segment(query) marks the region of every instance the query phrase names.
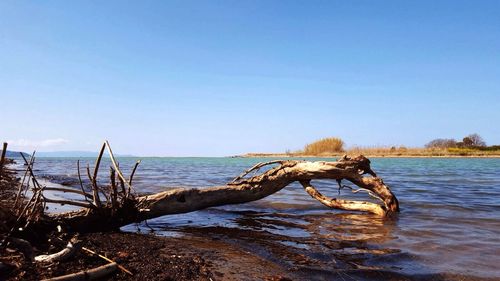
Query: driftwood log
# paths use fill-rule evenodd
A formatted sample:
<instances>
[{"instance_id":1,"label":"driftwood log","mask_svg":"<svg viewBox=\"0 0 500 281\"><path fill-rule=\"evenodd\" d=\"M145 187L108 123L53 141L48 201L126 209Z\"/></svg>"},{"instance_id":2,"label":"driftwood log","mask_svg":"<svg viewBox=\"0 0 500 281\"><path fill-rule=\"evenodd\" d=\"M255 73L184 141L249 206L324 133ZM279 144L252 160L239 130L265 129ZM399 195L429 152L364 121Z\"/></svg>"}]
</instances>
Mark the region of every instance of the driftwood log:
<instances>
[{"instance_id":1,"label":"driftwood log","mask_svg":"<svg viewBox=\"0 0 500 281\"><path fill-rule=\"evenodd\" d=\"M78 281L101 280L106 276L116 271L118 265L113 262L108 264L91 269L82 271L75 273L43 280L41 281Z\"/></svg>"},{"instance_id":2,"label":"driftwood log","mask_svg":"<svg viewBox=\"0 0 500 281\"><path fill-rule=\"evenodd\" d=\"M36 262L51 263L60 261L64 261L71 258L80 250L81 246L81 242L75 239L72 239L72 241L68 242L67 246L62 250L56 253L47 255L41 255L37 256L34 258Z\"/></svg>"},{"instance_id":3,"label":"driftwood log","mask_svg":"<svg viewBox=\"0 0 500 281\"><path fill-rule=\"evenodd\" d=\"M93 175L87 166L87 174L92 185L92 192L87 192L81 183L81 191L76 191L83 196L82 201L72 201L66 200L62 203L83 207L79 210L60 214L42 214L37 222L54 226L61 226L68 231L87 232L99 231L116 228L133 222L137 222L166 215L185 213L222 205L245 203L261 199L277 192L294 182L299 182L310 196L330 208L353 211L362 211L371 213L381 216L386 216L399 212L399 204L396 197L385 183L372 171L369 160L363 156L351 157L344 156L335 162L317 162L290 160L277 160L258 164L246 171L231 182L225 185L212 187L187 189L180 188L149 195L137 195L133 192L132 179L139 162L135 165L130 177L126 179L121 171L108 143L105 142L97 159ZM347 180L358 187L351 192L366 191L370 196L379 200L380 204L367 201L358 201L330 198L320 193L313 185L313 180L335 180L338 184L339 190L347 186L341 183ZM111 185L106 187L98 187L96 179L100 161L106 147L113 163L110 172ZM35 190L34 194L42 193L40 202L57 202L42 195L44 187L38 186ZM263 173L248 177L249 173L256 173L261 167L275 165ZM32 178L31 161L25 160ZM101 200L99 194L103 195L105 201Z\"/></svg>"}]
</instances>

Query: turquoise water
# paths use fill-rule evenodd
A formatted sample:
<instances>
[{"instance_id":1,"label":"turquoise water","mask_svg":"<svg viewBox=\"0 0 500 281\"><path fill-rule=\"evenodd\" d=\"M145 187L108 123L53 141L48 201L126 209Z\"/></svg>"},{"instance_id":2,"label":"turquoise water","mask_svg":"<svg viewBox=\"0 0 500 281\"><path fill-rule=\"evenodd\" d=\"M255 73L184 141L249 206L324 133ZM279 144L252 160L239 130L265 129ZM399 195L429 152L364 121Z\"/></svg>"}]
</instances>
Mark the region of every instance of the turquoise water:
<instances>
[{"instance_id":1,"label":"turquoise water","mask_svg":"<svg viewBox=\"0 0 500 281\"><path fill-rule=\"evenodd\" d=\"M292 270L308 272L321 279L338 269L388 271L413 276L429 274L434 277L447 276L443 279L460 279L464 276L476 278L500 278L500 180L500 159L448 158L384 158L372 160L372 168L391 187L401 203L401 213L394 219L382 219L368 214L331 210L309 197L298 184L293 184L281 191L265 199L251 203L213 208L187 214L168 216L148 221L149 226L159 235L184 235L207 236L234 242L268 259L285 264ZM250 158L144 158L135 178L135 189L141 193L153 193L180 186L199 187L224 184L257 162L271 160ZM36 173L57 183L76 177L76 158L38 158L36 165ZM321 191L331 196L338 196L336 182L318 181L317 185ZM123 171L128 174L136 159L132 158L123 158L119 160ZM360 194L353 195L347 190L342 190L340 197L367 199L366 195ZM127 231L148 230L144 223L125 227ZM105 184L108 170L103 168L101 178ZM110 166L105 160L102 167ZM84 158L83 163L94 160Z\"/></svg>"}]
</instances>

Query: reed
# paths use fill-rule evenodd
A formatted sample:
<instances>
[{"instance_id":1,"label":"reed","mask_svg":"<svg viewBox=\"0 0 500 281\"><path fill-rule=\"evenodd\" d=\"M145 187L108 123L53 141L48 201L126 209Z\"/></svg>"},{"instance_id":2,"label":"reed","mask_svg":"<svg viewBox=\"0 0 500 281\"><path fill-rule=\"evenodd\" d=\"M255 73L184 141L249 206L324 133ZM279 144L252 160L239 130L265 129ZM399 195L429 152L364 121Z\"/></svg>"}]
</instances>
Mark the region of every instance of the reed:
<instances>
[{"instance_id":1,"label":"reed","mask_svg":"<svg viewBox=\"0 0 500 281\"><path fill-rule=\"evenodd\" d=\"M415 156L413 157L442 156L496 156L500 155L500 149L494 149L490 150L477 148L430 148L410 147L410 148L402 146L396 147L397 146L385 147L376 146L372 147L351 147L345 152L350 155L357 155L361 154L370 157L375 157L379 156L383 157L400 156Z\"/></svg>"},{"instance_id":2,"label":"reed","mask_svg":"<svg viewBox=\"0 0 500 281\"><path fill-rule=\"evenodd\" d=\"M331 138L324 138L314 142L306 145L304 148L303 154L310 155L316 155L333 154L337 153L342 152L344 151L343 146L344 146L344 142L339 138L333 137L329 137Z\"/></svg>"}]
</instances>

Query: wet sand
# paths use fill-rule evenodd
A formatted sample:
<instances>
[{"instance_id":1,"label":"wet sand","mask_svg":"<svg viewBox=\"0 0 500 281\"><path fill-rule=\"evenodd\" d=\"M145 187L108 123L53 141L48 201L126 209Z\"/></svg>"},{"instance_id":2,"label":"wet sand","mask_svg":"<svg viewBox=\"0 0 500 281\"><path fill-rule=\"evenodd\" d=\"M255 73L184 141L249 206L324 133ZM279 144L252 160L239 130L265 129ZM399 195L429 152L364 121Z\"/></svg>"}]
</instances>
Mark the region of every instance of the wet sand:
<instances>
[{"instance_id":1,"label":"wet sand","mask_svg":"<svg viewBox=\"0 0 500 281\"><path fill-rule=\"evenodd\" d=\"M104 280L495 280L468 276L448 274L442 275L415 275L409 276L392 272L367 268L351 269L319 268L304 256L293 256L293 251L289 251L284 247L274 249L275 257L263 257L258 248L249 248L244 244L234 244L234 237L228 239L190 236L179 238L167 238L144 234L116 232L85 234L80 237L85 247L95 250L114 260L132 272L133 277L119 270ZM72 260L48 265L31 264L23 260L18 253L12 254L10 260L11 264L21 264L22 266L0 280L38 280L76 272L107 264L101 258L88 255L80 251ZM2 254L2 262L10 258ZM57 247L52 247L45 249L54 251ZM226 236L228 230L220 229ZM205 230L216 233L215 229ZM58 247L64 247L61 241ZM339 256L339 263L343 257Z\"/></svg>"}]
</instances>

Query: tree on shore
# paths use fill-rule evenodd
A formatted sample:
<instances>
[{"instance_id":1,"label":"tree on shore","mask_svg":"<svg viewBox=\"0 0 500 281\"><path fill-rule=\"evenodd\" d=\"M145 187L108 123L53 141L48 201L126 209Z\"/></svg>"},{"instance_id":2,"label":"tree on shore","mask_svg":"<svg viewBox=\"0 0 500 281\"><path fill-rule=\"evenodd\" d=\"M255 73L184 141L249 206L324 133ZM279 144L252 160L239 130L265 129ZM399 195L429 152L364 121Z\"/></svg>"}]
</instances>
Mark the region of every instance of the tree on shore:
<instances>
[{"instance_id":1,"label":"tree on shore","mask_svg":"<svg viewBox=\"0 0 500 281\"><path fill-rule=\"evenodd\" d=\"M485 141L483 139L479 134L475 133L473 134L471 134L463 138L462 142L464 147L485 147L486 145Z\"/></svg>"},{"instance_id":2,"label":"tree on shore","mask_svg":"<svg viewBox=\"0 0 500 281\"><path fill-rule=\"evenodd\" d=\"M461 142L458 142L454 139L449 139L441 138L435 139L429 142L424 146L427 148L437 148L444 149L457 147L464 148L485 147L486 143L480 135L476 133L464 137Z\"/></svg>"},{"instance_id":3,"label":"tree on shore","mask_svg":"<svg viewBox=\"0 0 500 281\"><path fill-rule=\"evenodd\" d=\"M424 146L427 148L449 148L456 147L457 145L457 141L453 139L443 139L439 138L431 141Z\"/></svg>"}]
</instances>

